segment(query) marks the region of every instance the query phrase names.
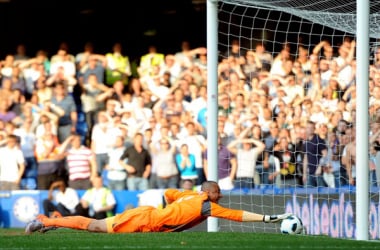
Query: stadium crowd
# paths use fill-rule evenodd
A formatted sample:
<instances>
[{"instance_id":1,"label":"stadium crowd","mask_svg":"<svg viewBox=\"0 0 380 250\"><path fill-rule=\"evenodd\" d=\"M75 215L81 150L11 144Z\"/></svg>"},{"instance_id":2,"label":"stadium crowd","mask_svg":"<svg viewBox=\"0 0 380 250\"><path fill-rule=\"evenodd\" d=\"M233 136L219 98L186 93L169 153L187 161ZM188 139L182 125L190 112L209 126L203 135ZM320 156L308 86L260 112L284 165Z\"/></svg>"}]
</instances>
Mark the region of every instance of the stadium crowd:
<instances>
[{"instance_id":1,"label":"stadium crowd","mask_svg":"<svg viewBox=\"0 0 380 250\"><path fill-rule=\"evenodd\" d=\"M33 57L27 57L25 44L18 44L16 53L8 53L0 63L1 82L0 101L0 190L35 189L48 190L55 181L65 177L70 189L90 189L93 178L101 176L105 185L112 190L144 190L158 188L178 188L181 181L191 179L197 186L207 179L207 51L205 47L193 48L185 40L179 50L169 54L160 53L155 46L150 46L136 65L132 64L120 43L115 43L109 53L97 54L92 43L85 43L83 51L73 55L65 42L60 45L55 55L50 56L42 49ZM356 166L355 161L355 123L356 91L355 40L344 39L339 46L333 46L326 40L310 49L301 45L294 49L286 43L278 54L267 50L264 43L257 43L252 50L243 49L237 40L233 40L229 49L220 53L218 68L219 109L218 114L218 176L221 189L262 187L266 185L280 187L337 187L355 184L356 169L360 167L367 168L372 186L380 185L380 55L380 48L375 54L375 61L371 62L369 88L370 140L371 149L369 166Z\"/></svg>"}]
</instances>

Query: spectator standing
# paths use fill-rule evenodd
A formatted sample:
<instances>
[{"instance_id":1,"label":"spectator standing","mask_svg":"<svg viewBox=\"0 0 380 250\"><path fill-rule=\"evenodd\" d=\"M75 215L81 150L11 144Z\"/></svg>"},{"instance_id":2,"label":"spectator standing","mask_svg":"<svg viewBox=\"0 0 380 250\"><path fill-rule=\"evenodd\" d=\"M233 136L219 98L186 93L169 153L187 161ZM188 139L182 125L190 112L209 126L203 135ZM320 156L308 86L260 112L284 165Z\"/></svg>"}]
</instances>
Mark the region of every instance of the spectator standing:
<instances>
[{"instance_id":1,"label":"spectator standing","mask_svg":"<svg viewBox=\"0 0 380 250\"><path fill-rule=\"evenodd\" d=\"M274 181L271 177L273 170L274 169L264 168L263 164L264 158L264 153L266 152L262 151L258 156L256 160L255 169L255 174L254 178L255 186L258 186L262 184L269 184L270 181ZM256 124L248 131L251 131L251 137L254 139L259 140L265 143L263 136L262 126Z\"/></svg>"},{"instance_id":2,"label":"spectator standing","mask_svg":"<svg viewBox=\"0 0 380 250\"><path fill-rule=\"evenodd\" d=\"M145 103L143 97L137 97L136 103L137 104L133 106L133 115L136 120L137 123L140 124L148 123L149 119L155 119L151 117L153 113L151 108L149 108L145 107ZM152 129L154 130L153 126Z\"/></svg>"},{"instance_id":3,"label":"spectator standing","mask_svg":"<svg viewBox=\"0 0 380 250\"><path fill-rule=\"evenodd\" d=\"M186 123L186 131L188 133L184 137L181 143L181 144L185 144L190 145L189 150L190 154L194 155L195 159L195 164L197 172L198 177L196 183L196 185L201 185L206 179L205 173L203 165L203 154L207 147L207 143L205 137L202 135L197 133L196 126L194 122L190 121Z\"/></svg>"},{"instance_id":4,"label":"spectator standing","mask_svg":"<svg viewBox=\"0 0 380 250\"><path fill-rule=\"evenodd\" d=\"M17 89L16 89L12 91L12 98L13 100L10 107L10 111L13 111L16 115L17 117L18 118L13 121L16 125L20 125L21 121L20 114L21 116L22 111L22 107L25 102L25 96Z\"/></svg>"},{"instance_id":5,"label":"spectator standing","mask_svg":"<svg viewBox=\"0 0 380 250\"><path fill-rule=\"evenodd\" d=\"M303 126L299 123L295 123L289 131L290 132L291 142L294 146L295 155L296 159L297 175L297 181L299 185L303 184L302 178L303 170L303 161L304 155L302 149L303 151L303 145L306 140L306 126Z\"/></svg>"},{"instance_id":6,"label":"spectator standing","mask_svg":"<svg viewBox=\"0 0 380 250\"><path fill-rule=\"evenodd\" d=\"M8 135L6 145L0 148L0 190L16 190L20 189L20 183L25 170L25 161L24 156L20 148L19 149L18 139L16 135Z\"/></svg>"},{"instance_id":7,"label":"spectator standing","mask_svg":"<svg viewBox=\"0 0 380 250\"><path fill-rule=\"evenodd\" d=\"M104 102L102 101L108 102L108 100L111 100L116 102L117 104L116 109L121 109L119 108L123 107L124 93L125 86L122 80L116 80L110 88L106 89L104 87L104 92L101 94L97 96L96 100L99 102Z\"/></svg>"},{"instance_id":8,"label":"spectator standing","mask_svg":"<svg viewBox=\"0 0 380 250\"><path fill-rule=\"evenodd\" d=\"M61 62L63 59L63 57L67 57L64 59L70 62L75 63L75 59L74 55L70 54L69 51L69 46L67 42L64 41L60 43L56 54L52 56L50 60L52 66L54 63Z\"/></svg>"},{"instance_id":9,"label":"spectator standing","mask_svg":"<svg viewBox=\"0 0 380 250\"><path fill-rule=\"evenodd\" d=\"M61 166L62 162L62 153L58 139L56 134L52 130L52 123L46 121L43 126L44 127L44 131L41 135L37 137L36 146L36 156L38 165L37 188L41 190L46 190L50 188L51 183L57 180Z\"/></svg>"},{"instance_id":10,"label":"spectator standing","mask_svg":"<svg viewBox=\"0 0 380 250\"><path fill-rule=\"evenodd\" d=\"M60 79L64 79L68 81L68 83L69 91L72 92L72 88L73 88L77 81L76 77L76 73L75 60L74 56L68 53L68 49L65 44L64 47L60 47L56 55L53 55L51 59L50 71L47 79L52 78L51 82L57 81Z\"/></svg>"},{"instance_id":11,"label":"spectator standing","mask_svg":"<svg viewBox=\"0 0 380 250\"><path fill-rule=\"evenodd\" d=\"M274 172L274 176L279 176L278 186L282 188L295 187L299 186L298 177L298 169L296 163L296 156L295 147L287 137L281 136L275 144L273 150L274 150L273 155L279 160L280 166L279 171Z\"/></svg>"},{"instance_id":12,"label":"spectator standing","mask_svg":"<svg viewBox=\"0 0 380 250\"><path fill-rule=\"evenodd\" d=\"M330 186L337 188L341 186L341 169L342 167L341 162L341 158L343 151L344 147L339 140L337 135L335 131L331 131L329 132L328 133L327 142L328 146L327 153L327 157L326 172L330 173L334 176L333 180L333 186Z\"/></svg>"},{"instance_id":13,"label":"spectator standing","mask_svg":"<svg viewBox=\"0 0 380 250\"><path fill-rule=\"evenodd\" d=\"M188 179L194 180L193 181L195 185L197 178L198 180L198 174L196 170L195 163L195 157L193 154L189 153L188 145L186 144L182 144L179 151L176 155L176 163L180 173L180 176L181 180Z\"/></svg>"},{"instance_id":14,"label":"spectator standing","mask_svg":"<svg viewBox=\"0 0 380 250\"><path fill-rule=\"evenodd\" d=\"M352 134L352 124L348 122L347 127L344 131L344 133L339 136L339 133L338 136L339 140L343 147L343 151L341 155L341 168L340 172L341 176L340 181L342 186L344 186L349 185L349 181L348 176L346 164L347 164L347 158L344 157L346 146L351 142Z\"/></svg>"},{"instance_id":15,"label":"spectator standing","mask_svg":"<svg viewBox=\"0 0 380 250\"><path fill-rule=\"evenodd\" d=\"M13 66L12 73L10 77L8 78L11 80L12 90L16 90L17 88L24 96L26 93L26 82L23 74L22 73L21 68L20 68L17 66Z\"/></svg>"},{"instance_id":16,"label":"spectator standing","mask_svg":"<svg viewBox=\"0 0 380 250\"><path fill-rule=\"evenodd\" d=\"M104 84L104 72L106 71L107 63L106 57L103 55L93 54L88 57L88 59L83 67L79 73L80 73L79 80L80 83L85 83L88 81L88 77L93 74L97 75L98 82Z\"/></svg>"},{"instance_id":17,"label":"spectator standing","mask_svg":"<svg viewBox=\"0 0 380 250\"><path fill-rule=\"evenodd\" d=\"M346 129L346 135L350 136L346 139L350 140L348 141L343 150L342 157L342 163L345 167L348 179L348 183L346 184L352 185L356 185L356 135L355 126L353 126L348 129Z\"/></svg>"},{"instance_id":18,"label":"spectator standing","mask_svg":"<svg viewBox=\"0 0 380 250\"><path fill-rule=\"evenodd\" d=\"M9 109L10 107L10 102L11 102L9 98L5 98L0 100L0 121L7 122L17 121L17 114Z\"/></svg>"},{"instance_id":19,"label":"spectator standing","mask_svg":"<svg viewBox=\"0 0 380 250\"><path fill-rule=\"evenodd\" d=\"M15 60L14 55L8 54L4 57L6 58L2 61L1 62L1 66L0 72L2 76L2 77L6 78L10 78L12 74L13 67L15 66Z\"/></svg>"},{"instance_id":20,"label":"spectator standing","mask_svg":"<svg viewBox=\"0 0 380 250\"><path fill-rule=\"evenodd\" d=\"M16 47L16 54L15 52L14 57L15 61L19 63L29 59L29 57L26 52L26 45L22 43L19 43Z\"/></svg>"},{"instance_id":21,"label":"spectator standing","mask_svg":"<svg viewBox=\"0 0 380 250\"><path fill-rule=\"evenodd\" d=\"M305 93L304 87L295 80L297 80L294 75L290 75L285 77L284 88L283 86L285 93L286 91L286 95L290 102L293 102L297 100L301 100L304 98L305 94L304 91Z\"/></svg>"},{"instance_id":22,"label":"spectator standing","mask_svg":"<svg viewBox=\"0 0 380 250\"><path fill-rule=\"evenodd\" d=\"M134 103L137 97L141 96L144 91L143 86L143 85L141 82L140 78L136 77L132 77L129 84L128 85L128 93L131 94L131 103Z\"/></svg>"},{"instance_id":23,"label":"spectator standing","mask_svg":"<svg viewBox=\"0 0 380 250\"><path fill-rule=\"evenodd\" d=\"M119 162L120 158L122 155L126 148L124 145L125 141L123 136L118 136L116 139L114 147L109 151L108 156L108 163L105 167L106 170L107 168L107 173L108 187L112 190L125 190L127 186L126 187L127 177L127 172L123 165Z\"/></svg>"},{"instance_id":24,"label":"spectator standing","mask_svg":"<svg viewBox=\"0 0 380 250\"><path fill-rule=\"evenodd\" d=\"M371 132L370 139L369 141L371 146L370 157L370 170L371 172L370 177L372 176L372 179L370 178L373 186L380 186L380 126L379 119L377 119L377 120L371 123Z\"/></svg>"},{"instance_id":25,"label":"spectator standing","mask_svg":"<svg viewBox=\"0 0 380 250\"><path fill-rule=\"evenodd\" d=\"M64 113L63 109L53 104L48 100L44 102L45 103L41 107L33 104L32 108L34 111L35 116L38 118L38 123L36 126L35 132L37 137L41 136L46 130L46 126L50 126L49 125L45 125L45 123L50 123L52 133L55 135L59 134L58 133L58 122L59 116L63 115Z\"/></svg>"},{"instance_id":26,"label":"spectator standing","mask_svg":"<svg viewBox=\"0 0 380 250\"><path fill-rule=\"evenodd\" d=\"M48 77L46 80L47 87L48 86L52 86L57 82L64 82L66 85L67 89L69 93L75 96L76 93L73 93L74 88L77 84L78 81L77 80L74 75L67 74L63 66L59 66L61 67L58 67L55 73L48 76Z\"/></svg>"},{"instance_id":27,"label":"spectator standing","mask_svg":"<svg viewBox=\"0 0 380 250\"><path fill-rule=\"evenodd\" d=\"M190 111L194 117L198 118L200 110L207 109L207 86L205 85L201 85L199 88L199 90L197 98L193 99L192 100L190 103Z\"/></svg>"},{"instance_id":28,"label":"spectator standing","mask_svg":"<svg viewBox=\"0 0 380 250\"><path fill-rule=\"evenodd\" d=\"M178 188L178 169L175 160L176 148L173 142L170 141L168 137L163 137L158 141L159 145L153 142L150 145L152 157L152 169L155 165L157 177L157 185L159 189L174 188Z\"/></svg>"},{"instance_id":29,"label":"spectator standing","mask_svg":"<svg viewBox=\"0 0 380 250\"><path fill-rule=\"evenodd\" d=\"M118 42L113 45L112 52L106 54L107 65L106 72L106 81L105 83L110 86L112 86L116 81L120 80L125 84L129 83L128 82L128 77L132 75L131 68L129 58L128 56L124 55L122 50L123 48L121 43Z\"/></svg>"},{"instance_id":30,"label":"spectator standing","mask_svg":"<svg viewBox=\"0 0 380 250\"><path fill-rule=\"evenodd\" d=\"M87 79L82 86L81 103L82 110L84 113L87 127L86 140L86 144L90 146L90 141L91 135L94 125L96 121L97 114L100 110L102 105L101 103L97 101L97 96L109 89L102 83L98 81L96 74L90 74Z\"/></svg>"},{"instance_id":31,"label":"spectator standing","mask_svg":"<svg viewBox=\"0 0 380 250\"><path fill-rule=\"evenodd\" d=\"M185 40L181 42L181 51L176 52L175 55L176 60L180 65L182 70L184 71L184 70L193 68L193 65L197 55L202 53L206 53L206 48L202 47L194 48L196 49L191 49L190 42Z\"/></svg>"},{"instance_id":32,"label":"spectator standing","mask_svg":"<svg viewBox=\"0 0 380 250\"><path fill-rule=\"evenodd\" d=\"M305 186L312 187L321 187L325 185L322 175L322 167L320 166L320 162L321 158L327 156L327 149L326 142L315 133L315 123L311 121L308 121L306 127L306 134L307 138L304 144L303 151L304 155L303 162L303 182Z\"/></svg>"},{"instance_id":33,"label":"spectator standing","mask_svg":"<svg viewBox=\"0 0 380 250\"><path fill-rule=\"evenodd\" d=\"M264 138L265 148L262 165L262 176L261 183L264 184L269 184L269 177L270 172L274 172L276 159L275 159L273 154L274 150L274 146L277 144L279 137L279 126L276 121L274 121L270 123L269 128L269 132ZM272 175L271 178L272 184L274 181L274 179Z\"/></svg>"},{"instance_id":34,"label":"spectator standing","mask_svg":"<svg viewBox=\"0 0 380 250\"><path fill-rule=\"evenodd\" d=\"M218 110L219 114L224 114L227 118L231 112L232 114L233 108L233 106L232 108L230 97L228 93L224 92L219 95L219 101Z\"/></svg>"},{"instance_id":35,"label":"spectator standing","mask_svg":"<svg viewBox=\"0 0 380 250\"><path fill-rule=\"evenodd\" d=\"M326 60L329 61L333 60L333 48L330 43L330 42L326 40L322 40L314 47L312 52L313 54ZM323 51L322 52L322 53L319 52Z\"/></svg>"},{"instance_id":36,"label":"spectator standing","mask_svg":"<svg viewBox=\"0 0 380 250\"><path fill-rule=\"evenodd\" d=\"M69 187L76 189L89 189L91 186L91 179L98 176L96 162L94 153L87 147L81 144L81 136L77 134L72 134L74 135L69 136L61 146L63 151L65 149L66 162L68 171Z\"/></svg>"},{"instance_id":37,"label":"spectator standing","mask_svg":"<svg viewBox=\"0 0 380 250\"><path fill-rule=\"evenodd\" d=\"M374 144L370 144L369 167L369 177L370 187L376 187L378 186L377 181L377 174L376 172L378 168L377 160L376 158L379 147L378 146Z\"/></svg>"},{"instance_id":38,"label":"spectator standing","mask_svg":"<svg viewBox=\"0 0 380 250\"><path fill-rule=\"evenodd\" d=\"M64 82L56 82L54 89L54 94L51 101L53 104L58 106L64 110L64 114L59 118L58 125L58 139L61 144L69 137L71 133L76 132L76 127L78 118L76 106L74 100L71 95L68 95L66 86Z\"/></svg>"},{"instance_id":39,"label":"spectator standing","mask_svg":"<svg viewBox=\"0 0 380 250\"><path fill-rule=\"evenodd\" d=\"M1 99L7 100L9 104L10 105L11 105L13 101L12 98L12 91L13 93L12 85L12 81L10 77L5 77L3 76L1 80L2 80L1 82L0 95Z\"/></svg>"},{"instance_id":40,"label":"spectator standing","mask_svg":"<svg viewBox=\"0 0 380 250\"><path fill-rule=\"evenodd\" d=\"M262 63L260 59L256 54L255 52L250 50L246 52L244 60L245 60L245 62L242 66L242 68L244 75L246 78L246 82L250 85L251 80L258 76L258 72L260 71L262 67Z\"/></svg>"},{"instance_id":41,"label":"spectator standing","mask_svg":"<svg viewBox=\"0 0 380 250\"><path fill-rule=\"evenodd\" d=\"M164 65L164 54L160 53L157 52L157 47L154 45L150 45L148 48L148 53L140 57L140 63L138 68L138 72L140 77L144 77L149 75L153 72L151 70L156 66L161 67L159 66Z\"/></svg>"},{"instance_id":42,"label":"spectator standing","mask_svg":"<svg viewBox=\"0 0 380 250\"><path fill-rule=\"evenodd\" d=\"M242 136L240 134L238 138L230 142L227 146L228 150L235 154L237 159L237 168L235 184L235 188L254 188L254 181L255 171L257 159L262 152L263 152L265 148L265 144L260 140L252 138L245 138ZM245 134L243 130L242 134Z\"/></svg>"},{"instance_id":43,"label":"spectator standing","mask_svg":"<svg viewBox=\"0 0 380 250\"><path fill-rule=\"evenodd\" d=\"M269 73L272 75L277 75L283 78L284 80L291 72L292 74L293 62L291 58L290 48L287 46L285 44L283 48L273 60Z\"/></svg>"},{"instance_id":44,"label":"spectator standing","mask_svg":"<svg viewBox=\"0 0 380 250\"><path fill-rule=\"evenodd\" d=\"M182 138L180 132L181 132L181 128L179 123L174 122L169 124L170 131L169 133L170 141L171 139L174 143L174 146L175 144L177 151L180 147L180 142Z\"/></svg>"},{"instance_id":45,"label":"spectator standing","mask_svg":"<svg viewBox=\"0 0 380 250\"><path fill-rule=\"evenodd\" d=\"M176 61L176 57L175 56L171 54L166 54L168 55L165 55L164 63L160 68L160 76L163 77L164 77L165 74L168 73L169 83L172 83L178 79L182 71L180 63Z\"/></svg>"},{"instance_id":46,"label":"spectator standing","mask_svg":"<svg viewBox=\"0 0 380 250\"><path fill-rule=\"evenodd\" d=\"M257 57L260 59L262 66L261 70L263 71L267 71L269 72L272 66L273 60L272 54L267 51L264 43L257 43L255 47L256 58Z\"/></svg>"},{"instance_id":47,"label":"spectator standing","mask_svg":"<svg viewBox=\"0 0 380 250\"><path fill-rule=\"evenodd\" d=\"M128 190L147 190L149 187L148 179L150 175L151 171L151 156L148 150L143 147L143 134L137 132L134 137L134 144L125 150L120 158L120 162L128 172L127 184ZM125 163L125 161L127 158L129 162Z\"/></svg>"},{"instance_id":48,"label":"spectator standing","mask_svg":"<svg viewBox=\"0 0 380 250\"><path fill-rule=\"evenodd\" d=\"M88 61L90 56L93 54L94 54L94 46L92 42L86 42L84 45L83 50L75 55L75 60L76 68L77 72L81 71Z\"/></svg>"},{"instance_id":49,"label":"spectator standing","mask_svg":"<svg viewBox=\"0 0 380 250\"><path fill-rule=\"evenodd\" d=\"M44 69L43 62L36 57L28 60L18 65L21 70L25 80L26 89L25 93L26 99L29 99L30 97L36 89L36 82L41 78L45 78L47 74Z\"/></svg>"},{"instance_id":50,"label":"spectator standing","mask_svg":"<svg viewBox=\"0 0 380 250\"><path fill-rule=\"evenodd\" d=\"M37 103L34 104L38 105L42 105L45 101L51 101L53 95L53 91L52 87L46 85L46 78L44 77L39 77L35 83L35 88L31 98L31 100L34 94L37 98Z\"/></svg>"},{"instance_id":51,"label":"spectator standing","mask_svg":"<svg viewBox=\"0 0 380 250\"><path fill-rule=\"evenodd\" d=\"M14 134L18 136L20 139L20 147L23 153L23 155L25 159L25 170L23 176L23 178L33 178L37 183L37 170L38 166L36 156L35 158L36 136L33 130L32 124L33 122L31 118L27 118L23 123L21 127L15 129Z\"/></svg>"},{"instance_id":52,"label":"spectator standing","mask_svg":"<svg viewBox=\"0 0 380 250\"><path fill-rule=\"evenodd\" d=\"M244 55L240 45L240 43L238 39L233 39L231 42L231 47L226 50L228 51L225 51L223 56L226 58L231 57L235 58L236 59L244 58Z\"/></svg>"},{"instance_id":53,"label":"spectator standing","mask_svg":"<svg viewBox=\"0 0 380 250\"><path fill-rule=\"evenodd\" d=\"M47 52L44 50L38 50L36 53L36 59L42 64L43 68L42 72L47 75L50 74L51 61L49 60Z\"/></svg>"},{"instance_id":54,"label":"spectator standing","mask_svg":"<svg viewBox=\"0 0 380 250\"><path fill-rule=\"evenodd\" d=\"M91 151L95 154L98 174L101 175L102 171L104 167L108 162L108 154L113 145L113 140L110 140L112 133L113 126L112 124L112 120L111 116L104 111L99 111L97 117L98 118L92 130L91 137ZM106 104L109 105L111 104Z\"/></svg>"},{"instance_id":55,"label":"spectator standing","mask_svg":"<svg viewBox=\"0 0 380 250\"><path fill-rule=\"evenodd\" d=\"M218 136L218 185L220 186L221 190L231 190L235 187L233 183L235 179L237 169L237 165L236 156L231 152L228 149L223 143L222 137ZM204 165L206 176L208 175L207 149L204 154Z\"/></svg>"}]
</instances>

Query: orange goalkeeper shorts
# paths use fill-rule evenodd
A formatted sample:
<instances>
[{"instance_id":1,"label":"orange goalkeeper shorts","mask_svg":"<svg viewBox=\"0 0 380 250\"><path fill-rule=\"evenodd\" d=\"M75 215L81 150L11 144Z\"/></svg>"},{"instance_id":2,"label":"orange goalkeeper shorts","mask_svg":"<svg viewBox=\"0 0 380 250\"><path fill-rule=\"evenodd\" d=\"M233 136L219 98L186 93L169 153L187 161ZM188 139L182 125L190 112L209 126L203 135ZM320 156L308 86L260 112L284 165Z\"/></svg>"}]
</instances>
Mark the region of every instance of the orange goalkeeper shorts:
<instances>
[{"instance_id":1,"label":"orange goalkeeper shorts","mask_svg":"<svg viewBox=\"0 0 380 250\"><path fill-rule=\"evenodd\" d=\"M143 207L138 207L130 210L126 210L122 213L112 217L106 219L107 227L107 231L110 233L120 233L143 232L148 232L152 231L151 223L150 219L151 212L157 208L149 206L141 206Z\"/></svg>"}]
</instances>

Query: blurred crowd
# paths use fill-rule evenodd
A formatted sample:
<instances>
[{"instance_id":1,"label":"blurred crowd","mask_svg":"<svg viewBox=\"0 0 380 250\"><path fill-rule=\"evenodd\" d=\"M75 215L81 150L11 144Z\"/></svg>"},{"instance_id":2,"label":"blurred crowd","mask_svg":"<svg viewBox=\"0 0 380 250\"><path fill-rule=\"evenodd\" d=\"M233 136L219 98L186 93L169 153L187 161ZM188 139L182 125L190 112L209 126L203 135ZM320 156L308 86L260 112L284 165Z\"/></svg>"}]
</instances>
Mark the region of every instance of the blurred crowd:
<instances>
[{"instance_id":1,"label":"blurred crowd","mask_svg":"<svg viewBox=\"0 0 380 250\"><path fill-rule=\"evenodd\" d=\"M101 177L103 185L112 190L140 190L170 188L179 188L181 181L190 180L197 186L208 178L207 153L207 48L192 48L188 41L183 41L181 48L171 54L162 54L155 45L147 47L147 53L141 56L137 63L131 61L120 43L115 43L108 54L96 54L93 44L87 42L81 52L72 55L67 44L61 43L55 55L50 56L42 49L33 57L28 57L25 44L19 44L15 53L8 53L0 63L0 190L34 189L47 190L58 180L64 180L68 187L78 190L91 189L94 178ZM356 72L355 41L345 37L337 46L325 40L312 47L301 45L293 47L285 43L279 52L267 51L265 43L257 42L252 49L242 48L238 40L232 40L230 47L219 54L218 73L218 160L218 176L220 187L224 190L266 187L337 187L355 185L356 169L367 168L371 186L380 185L380 49L374 53L375 60L371 61L369 86L370 144L370 161L368 166L358 166L355 162Z\"/></svg>"}]
</instances>

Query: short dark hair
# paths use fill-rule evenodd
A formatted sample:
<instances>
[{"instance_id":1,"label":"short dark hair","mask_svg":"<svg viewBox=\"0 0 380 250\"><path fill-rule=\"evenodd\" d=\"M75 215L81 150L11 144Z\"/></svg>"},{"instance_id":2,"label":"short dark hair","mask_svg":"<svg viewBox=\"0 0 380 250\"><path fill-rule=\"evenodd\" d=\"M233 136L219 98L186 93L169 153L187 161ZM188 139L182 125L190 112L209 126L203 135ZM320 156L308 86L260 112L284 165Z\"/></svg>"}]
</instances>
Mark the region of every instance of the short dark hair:
<instances>
[{"instance_id":1,"label":"short dark hair","mask_svg":"<svg viewBox=\"0 0 380 250\"><path fill-rule=\"evenodd\" d=\"M185 179L181 180L181 185L182 185L187 182L192 182L190 183L194 184L194 181L191 179Z\"/></svg>"},{"instance_id":2,"label":"short dark hair","mask_svg":"<svg viewBox=\"0 0 380 250\"><path fill-rule=\"evenodd\" d=\"M11 135L8 135L8 139L12 139L12 140L16 141L17 144L20 144L21 142L21 137L17 135L13 134L9 134Z\"/></svg>"},{"instance_id":3,"label":"short dark hair","mask_svg":"<svg viewBox=\"0 0 380 250\"><path fill-rule=\"evenodd\" d=\"M201 187L201 191L206 191L212 186L217 185L218 187L218 183L214 181L206 181L202 183Z\"/></svg>"}]
</instances>

